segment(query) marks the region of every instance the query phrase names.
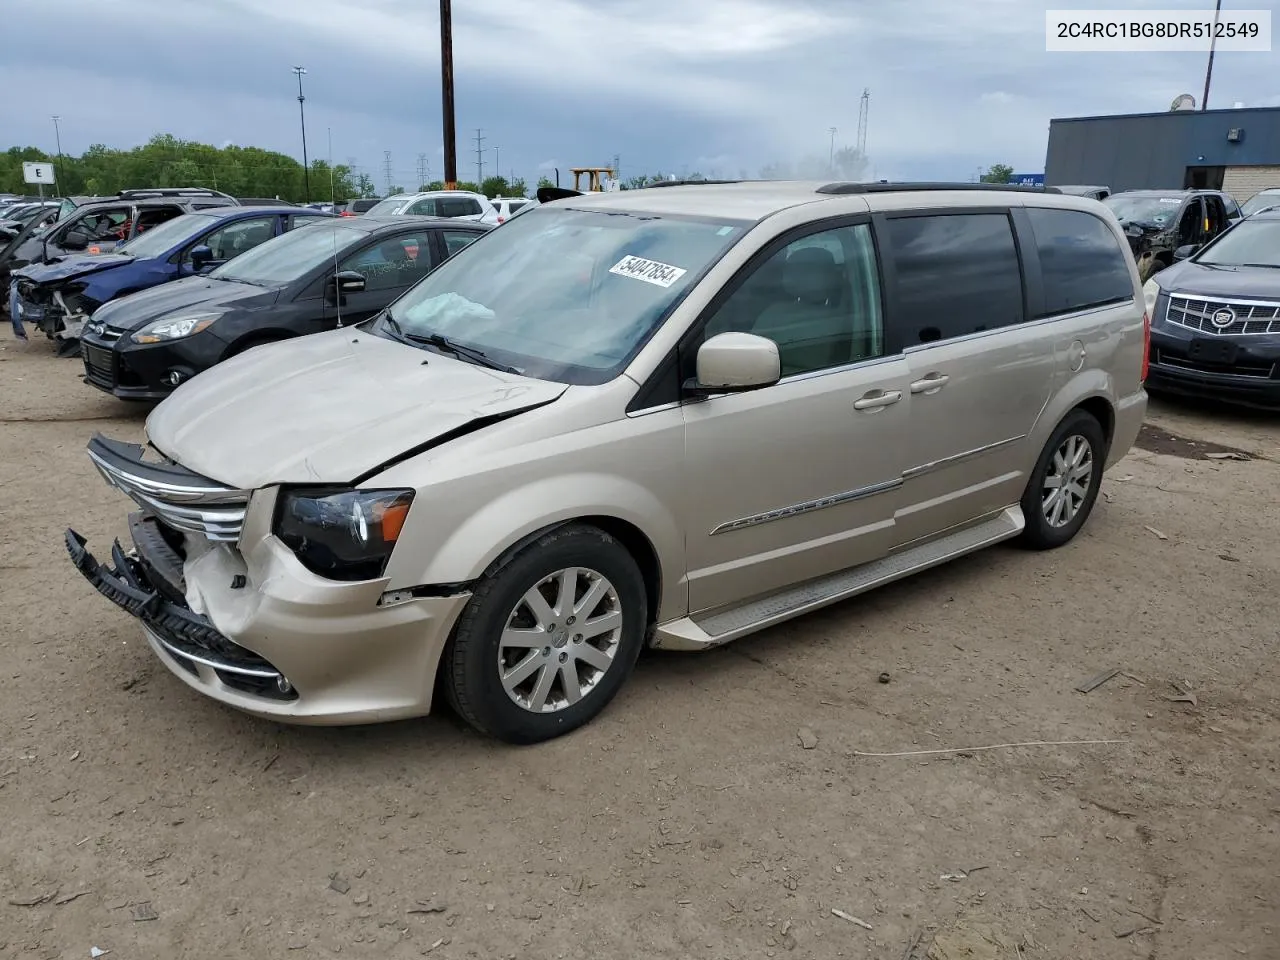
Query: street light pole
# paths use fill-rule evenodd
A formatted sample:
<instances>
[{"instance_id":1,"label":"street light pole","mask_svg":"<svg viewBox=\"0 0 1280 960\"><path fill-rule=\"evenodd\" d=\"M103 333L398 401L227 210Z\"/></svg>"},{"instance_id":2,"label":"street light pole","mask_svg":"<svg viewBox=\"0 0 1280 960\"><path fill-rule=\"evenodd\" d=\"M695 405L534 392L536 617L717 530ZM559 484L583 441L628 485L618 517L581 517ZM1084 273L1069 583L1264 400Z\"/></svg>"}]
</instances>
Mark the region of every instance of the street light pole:
<instances>
[{"instance_id":1,"label":"street light pole","mask_svg":"<svg viewBox=\"0 0 1280 960\"><path fill-rule=\"evenodd\" d=\"M1201 105L1201 111L1207 111L1216 44L1216 37L1221 10L1222 0L1217 0L1215 9L1214 30L1212 35L1205 78L1204 90Z\"/></svg>"},{"instance_id":2,"label":"street light pole","mask_svg":"<svg viewBox=\"0 0 1280 960\"><path fill-rule=\"evenodd\" d=\"M55 191L56 195L60 196L61 187L63 183L64 172L63 171L62 152L60 142L60 133L59 126L60 116L55 115L51 117L55 127L55 133L58 165L57 182L55 186Z\"/></svg>"},{"instance_id":3,"label":"street light pole","mask_svg":"<svg viewBox=\"0 0 1280 960\"><path fill-rule=\"evenodd\" d=\"M309 180L309 163L307 153L304 104L305 98L303 94L302 77L307 71L303 66L293 66L293 71L298 79L298 86L299 92L298 99L300 111L304 175L304 188L305 202L310 203Z\"/></svg>"},{"instance_id":4,"label":"street light pole","mask_svg":"<svg viewBox=\"0 0 1280 960\"><path fill-rule=\"evenodd\" d=\"M442 91L443 142L444 156L444 180L446 189L455 189L457 185L456 141L451 16L451 0L439 0L440 18Z\"/></svg>"},{"instance_id":5,"label":"street light pole","mask_svg":"<svg viewBox=\"0 0 1280 960\"><path fill-rule=\"evenodd\" d=\"M831 139L829 157L829 172L834 175L834 147L835 137L837 133L837 128L833 126L829 128Z\"/></svg>"}]
</instances>

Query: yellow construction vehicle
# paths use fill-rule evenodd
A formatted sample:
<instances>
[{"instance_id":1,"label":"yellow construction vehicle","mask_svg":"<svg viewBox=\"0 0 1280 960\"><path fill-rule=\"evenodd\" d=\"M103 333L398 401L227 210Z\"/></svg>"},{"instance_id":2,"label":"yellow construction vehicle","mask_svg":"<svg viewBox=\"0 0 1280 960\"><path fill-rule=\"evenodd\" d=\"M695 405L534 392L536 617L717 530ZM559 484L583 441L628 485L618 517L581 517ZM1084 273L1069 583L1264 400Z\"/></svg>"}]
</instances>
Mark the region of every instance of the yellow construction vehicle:
<instances>
[{"instance_id":1,"label":"yellow construction vehicle","mask_svg":"<svg viewBox=\"0 0 1280 960\"><path fill-rule=\"evenodd\" d=\"M614 181L614 172L613 168L595 167L583 167L581 168L571 168L570 172L574 175L573 188L577 192L606 192L605 180ZM588 185L584 191L581 186L581 179L584 175L588 177Z\"/></svg>"}]
</instances>

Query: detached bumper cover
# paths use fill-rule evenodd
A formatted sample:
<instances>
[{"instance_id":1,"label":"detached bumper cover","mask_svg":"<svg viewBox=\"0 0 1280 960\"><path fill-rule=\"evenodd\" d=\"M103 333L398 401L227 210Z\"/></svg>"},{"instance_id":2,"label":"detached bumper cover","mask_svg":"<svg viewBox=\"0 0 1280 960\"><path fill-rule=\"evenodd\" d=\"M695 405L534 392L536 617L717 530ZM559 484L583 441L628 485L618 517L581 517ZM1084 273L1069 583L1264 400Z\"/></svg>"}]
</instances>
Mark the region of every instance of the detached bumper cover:
<instances>
[{"instance_id":1,"label":"detached bumper cover","mask_svg":"<svg viewBox=\"0 0 1280 960\"><path fill-rule=\"evenodd\" d=\"M176 587L159 576L152 565L125 554L117 540L111 548L112 568L102 565L87 551L85 538L69 528L65 534L66 546L74 565L96 590L110 601L141 621L153 641L161 646L179 666L198 676L201 666L213 671L219 681L234 689L283 701L295 700L297 695L279 671L268 661L222 636L207 619L194 613L173 596ZM136 536L145 534L146 521L136 516L131 518Z\"/></svg>"}]
</instances>

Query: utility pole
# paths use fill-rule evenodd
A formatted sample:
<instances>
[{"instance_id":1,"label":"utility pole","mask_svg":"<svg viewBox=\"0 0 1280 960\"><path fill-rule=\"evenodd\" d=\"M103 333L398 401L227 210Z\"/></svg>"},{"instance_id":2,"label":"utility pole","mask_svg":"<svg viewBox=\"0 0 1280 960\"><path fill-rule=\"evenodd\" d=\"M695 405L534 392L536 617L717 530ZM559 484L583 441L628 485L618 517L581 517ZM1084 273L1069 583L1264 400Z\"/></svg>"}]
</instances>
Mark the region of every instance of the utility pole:
<instances>
[{"instance_id":1,"label":"utility pole","mask_svg":"<svg viewBox=\"0 0 1280 960\"><path fill-rule=\"evenodd\" d=\"M442 73L442 99L444 170L445 189L455 189L457 180L453 61L451 17L451 0L440 0L441 67Z\"/></svg>"},{"instance_id":2,"label":"utility pole","mask_svg":"<svg viewBox=\"0 0 1280 960\"><path fill-rule=\"evenodd\" d=\"M1214 27L1214 31L1211 37L1211 42L1205 78L1205 82L1201 106L1201 111L1207 110L1208 106L1211 79L1213 67L1216 43L1216 36L1221 10L1222 0L1216 0Z\"/></svg>"},{"instance_id":3,"label":"utility pole","mask_svg":"<svg viewBox=\"0 0 1280 960\"><path fill-rule=\"evenodd\" d=\"M55 185L55 194L60 196L61 187L63 184L63 164L62 152L60 144L60 133L59 126L60 116L55 115L51 118L55 127L55 132L57 155L58 168L57 175L57 182Z\"/></svg>"},{"instance_id":4,"label":"utility pole","mask_svg":"<svg viewBox=\"0 0 1280 960\"><path fill-rule=\"evenodd\" d=\"M857 151L864 159L866 155L867 133L870 93L869 88L864 88L860 101L859 117L857 139Z\"/></svg>"},{"instance_id":5,"label":"utility pole","mask_svg":"<svg viewBox=\"0 0 1280 960\"><path fill-rule=\"evenodd\" d=\"M835 137L837 133L837 128L833 126L829 128L830 137L829 165L828 169L830 173L834 175L834 149Z\"/></svg>"},{"instance_id":6,"label":"utility pole","mask_svg":"<svg viewBox=\"0 0 1280 960\"><path fill-rule=\"evenodd\" d=\"M292 68L298 80L299 93L297 98L299 103L302 140L304 179L304 202L310 203L309 180L309 163L307 155L304 102L302 78L307 71L303 66L297 65Z\"/></svg>"},{"instance_id":7,"label":"utility pole","mask_svg":"<svg viewBox=\"0 0 1280 960\"><path fill-rule=\"evenodd\" d=\"M499 150L500 149L496 144L490 148L493 150L495 158L493 167L495 172L494 176L500 177Z\"/></svg>"},{"instance_id":8,"label":"utility pole","mask_svg":"<svg viewBox=\"0 0 1280 960\"><path fill-rule=\"evenodd\" d=\"M417 172L419 185L419 189L423 189L428 181L428 176L427 157L425 153L420 153L417 158Z\"/></svg>"},{"instance_id":9,"label":"utility pole","mask_svg":"<svg viewBox=\"0 0 1280 960\"><path fill-rule=\"evenodd\" d=\"M477 181L477 185L483 182L483 143L484 139L481 128L477 128L475 139L476 145Z\"/></svg>"},{"instance_id":10,"label":"utility pole","mask_svg":"<svg viewBox=\"0 0 1280 960\"><path fill-rule=\"evenodd\" d=\"M386 187L386 195L391 195L392 187L392 152L388 150L384 152L384 172Z\"/></svg>"}]
</instances>

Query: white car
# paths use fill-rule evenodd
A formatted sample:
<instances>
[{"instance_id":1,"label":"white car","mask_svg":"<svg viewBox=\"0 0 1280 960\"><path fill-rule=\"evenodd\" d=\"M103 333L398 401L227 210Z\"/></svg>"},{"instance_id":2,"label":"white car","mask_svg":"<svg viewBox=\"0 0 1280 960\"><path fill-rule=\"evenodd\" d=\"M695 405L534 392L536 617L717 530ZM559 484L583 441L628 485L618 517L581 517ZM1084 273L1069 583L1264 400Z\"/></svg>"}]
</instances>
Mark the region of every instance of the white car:
<instances>
[{"instance_id":1,"label":"white car","mask_svg":"<svg viewBox=\"0 0 1280 960\"><path fill-rule=\"evenodd\" d=\"M497 223L503 223L531 201L525 197L496 197L489 200L490 204L497 210Z\"/></svg>"},{"instance_id":2,"label":"white car","mask_svg":"<svg viewBox=\"0 0 1280 960\"><path fill-rule=\"evenodd\" d=\"M394 195L386 198L369 209L364 215L372 217L396 215L417 215L459 219L494 224L500 223L497 208L482 194L465 191L451 191L447 190Z\"/></svg>"}]
</instances>

